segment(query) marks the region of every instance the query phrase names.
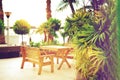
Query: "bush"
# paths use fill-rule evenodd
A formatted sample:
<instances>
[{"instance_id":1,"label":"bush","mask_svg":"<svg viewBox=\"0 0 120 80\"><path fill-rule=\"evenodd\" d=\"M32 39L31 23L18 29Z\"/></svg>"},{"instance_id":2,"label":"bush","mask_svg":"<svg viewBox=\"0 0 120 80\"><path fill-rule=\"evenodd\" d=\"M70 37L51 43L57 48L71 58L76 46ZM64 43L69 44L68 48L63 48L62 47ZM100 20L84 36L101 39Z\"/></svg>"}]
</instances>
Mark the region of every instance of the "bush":
<instances>
[{"instance_id":1,"label":"bush","mask_svg":"<svg viewBox=\"0 0 120 80\"><path fill-rule=\"evenodd\" d=\"M30 42L30 46L33 47L38 47L39 49L40 45L40 42Z\"/></svg>"},{"instance_id":2,"label":"bush","mask_svg":"<svg viewBox=\"0 0 120 80\"><path fill-rule=\"evenodd\" d=\"M4 29L5 29L4 23L2 19L0 19L0 34L3 34L4 33Z\"/></svg>"},{"instance_id":3,"label":"bush","mask_svg":"<svg viewBox=\"0 0 120 80\"><path fill-rule=\"evenodd\" d=\"M14 25L13 28L14 32L17 34L22 34L20 35L27 34L28 34L30 30L30 24L26 21L22 19L21 20L17 20Z\"/></svg>"}]
</instances>

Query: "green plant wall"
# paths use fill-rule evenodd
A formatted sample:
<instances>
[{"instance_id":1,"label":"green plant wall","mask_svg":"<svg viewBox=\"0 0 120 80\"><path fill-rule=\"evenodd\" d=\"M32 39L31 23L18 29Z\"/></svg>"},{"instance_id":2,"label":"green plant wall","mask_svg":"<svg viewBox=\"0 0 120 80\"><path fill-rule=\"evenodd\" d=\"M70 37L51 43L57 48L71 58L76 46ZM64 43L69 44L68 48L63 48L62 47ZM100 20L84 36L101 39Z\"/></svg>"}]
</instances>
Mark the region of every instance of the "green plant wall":
<instances>
[{"instance_id":1,"label":"green plant wall","mask_svg":"<svg viewBox=\"0 0 120 80\"><path fill-rule=\"evenodd\" d=\"M77 13L73 16L69 18L67 18L67 21L69 24L67 28L69 30L67 30L71 37L71 33L72 35L72 41L76 46L75 52L76 66L76 70L77 68L79 75L79 79L77 80L120 80L119 69L120 60L119 57L119 48L118 50L119 44L116 42L120 42L118 38L119 38L119 23L117 26L117 13L116 15L117 9L115 8L119 6L117 6L117 1L115 0L106 0L102 6L101 4L101 7L99 11L94 10L94 14L96 15L87 15L89 14L89 10L88 12L83 12L83 14L81 10L77 15ZM93 16L93 17L90 21L91 16ZM119 17L118 20L119 22ZM118 33L118 37L117 35ZM117 46L118 44L118 48Z\"/></svg>"},{"instance_id":2,"label":"green plant wall","mask_svg":"<svg viewBox=\"0 0 120 80\"><path fill-rule=\"evenodd\" d=\"M117 20L118 26L117 24L118 28L118 32L117 30L118 34L118 44L120 44L120 0L118 0L117 3ZM118 50L120 56L120 45L118 45Z\"/></svg>"},{"instance_id":3,"label":"green plant wall","mask_svg":"<svg viewBox=\"0 0 120 80\"><path fill-rule=\"evenodd\" d=\"M117 45L118 43L117 47L117 51L119 56L118 55L119 59L119 63L117 69L118 67L118 73L116 74L119 74L120 74L120 5L120 0L117 0ZM120 77L120 75L119 75L119 79Z\"/></svg>"}]
</instances>

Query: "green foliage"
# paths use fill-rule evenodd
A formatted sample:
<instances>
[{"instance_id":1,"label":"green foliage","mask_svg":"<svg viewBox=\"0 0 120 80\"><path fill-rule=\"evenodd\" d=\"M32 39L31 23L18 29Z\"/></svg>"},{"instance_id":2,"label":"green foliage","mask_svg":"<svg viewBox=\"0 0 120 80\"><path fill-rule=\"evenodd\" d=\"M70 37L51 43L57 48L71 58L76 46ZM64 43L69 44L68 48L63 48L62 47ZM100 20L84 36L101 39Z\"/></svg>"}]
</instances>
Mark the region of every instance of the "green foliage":
<instances>
[{"instance_id":1,"label":"green foliage","mask_svg":"<svg viewBox=\"0 0 120 80\"><path fill-rule=\"evenodd\" d=\"M3 34L4 33L4 29L5 29L4 23L2 19L0 19L0 34Z\"/></svg>"},{"instance_id":2,"label":"green foliage","mask_svg":"<svg viewBox=\"0 0 120 80\"><path fill-rule=\"evenodd\" d=\"M38 47L39 48L41 44L39 43L41 42L34 43L36 42L30 42L30 46L33 47Z\"/></svg>"},{"instance_id":3,"label":"green foliage","mask_svg":"<svg viewBox=\"0 0 120 80\"><path fill-rule=\"evenodd\" d=\"M120 11L120 0L117 0L116 4L117 2L117 42L116 40L117 50L116 50L118 53L118 55L117 55L119 58L120 59L120 15L119 17ZM118 65L117 72L118 70L117 74L120 74L120 63L119 62L120 60L118 60L117 59L118 63ZM118 75L119 77L120 80L120 75ZM113 45L113 47L114 47L114 46Z\"/></svg>"},{"instance_id":4,"label":"green foliage","mask_svg":"<svg viewBox=\"0 0 120 80\"><path fill-rule=\"evenodd\" d=\"M75 45L75 53L76 65L76 69L78 70L80 77L81 80L119 80L120 78L118 69L119 70L120 65L119 60L119 55L117 51L117 31L116 22L117 24L116 17L116 1L112 0L107 0L105 4L101 5L101 7L99 11L90 12L86 11L86 12L80 10L80 12L78 12L73 16L70 18L69 16L66 20L65 31L71 38L72 43ZM105 5L106 4L108 5Z\"/></svg>"},{"instance_id":5,"label":"green foliage","mask_svg":"<svg viewBox=\"0 0 120 80\"><path fill-rule=\"evenodd\" d=\"M51 41L53 42L46 42L42 41L41 44L41 45L45 46L43 45L59 45L59 42L56 40Z\"/></svg>"},{"instance_id":6,"label":"green foliage","mask_svg":"<svg viewBox=\"0 0 120 80\"><path fill-rule=\"evenodd\" d=\"M82 46L78 48L80 49L76 48L76 51L74 52L75 54L76 64L76 68L80 74L82 78L80 79L86 78L88 80L92 80L90 79L95 80L93 79L97 78L96 72L97 73L101 67L102 69L105 63L104 62L106 59L105 55L104 57L104 52L99 48L98 48L94 45L89 46L85 45Z\"/></svg>"},{"instance_id":7,"label":"green foliage","mask_svg":"<svg viewBox=\"0 0 120 80\"><path fill-rule=\"evenodd\" d=\"M45 32L43 31L47 31L49 28L48 24L49 23L45 22L41 24L38 28L36 32L42 34Z\"/></svg>"},{"instance_id":8,"label":"green foliage","mask_svg":"<svg viewBox=\"0 0 120 80\"><path fill-rule=\"evenodd\" d=\"M58 37L56 33L56 31L58 31L59 30L61 25L61 21L59 19L53 18L51 18L45 22L41 24L36 32L41 34L45 32L44 31L48 32L55 37Z\"/></svg>"},{"instance_id":9,"label":"green foliage","mask_svg":"<svg viewBox=\"0 0 120 80\"><path fill-rule=\"evenodd\" d=\"M61 23L62 22L58 19L54 18L50 18L48 21L48 23L51 28L52 29L56 31L59 30Z\"/></svg>"},{"instance_id":10,"label":"green foliage","mask_svg":"<svg viewBox=\"0 0 120 80\"><path fill-rule=\"evenodd\" d=\"M42 46L49 45L58 45L59 44L57 40L54 40L54 41L50 43L42 41L40 42L35 42L31 41L30 44L31 47L40 47L42 44Z\"/></svg>"},{"instance_id":11,"label":"green foliage","mask_svg":"<svg viewBox=\"0 0 120 80\"><path fill-rule=\"evenodd\" d=\"M22 19L21 20L17 20L14 25L13 28L14 32L17 34L22 34L20 35L27 34L28 34L30 30L30 24L26 21Z\"/></svg>"},{"instance_id":12,"label":"green foliage","mask_svg":"<svg viewBox=\"0 0 120 80\"><path fill-rule=\"evenodd\" d=\"M73 4L75 4L77 6L79 4L79 0L69 0L71 1L65 0L61 0L59 3L58 8L57 6L57 11L61 11L65 10L69 5L71 7L69 8L73 7L74 10ZM71 10L72 10L73 9L71 9Z\"/></svg>"},{"instance_id":13,"label":"green foliage","mask_svg":"<svg viewBox=\"0 0 120 80\"><path fill-rule=\"evenodd\" d=\"M58 19L54 18L50 18L48 21L49 28L49 32L55 37L58 37L56 33L56 31L58 31L59 30L61 25L61 21Z\"/></svg>"},{"instance_id":14,"label":"green foliage","mask_svg":"<svg viewBox=\"0 0 120 80\"><path fill-rule=\"evenodd\" d=\"M66 22L64 28L64 29L66 36L68 36L72 39L74 37L76 37L77 40L80 39L80 34L82 38L82 36L85 37L86 35L90 35L91 32L94 32L94 29L92 25L93 21L92 23L93 18L92 20L91 12L88 12L84 13L84 12L80 10L79 12L79 10L75 13L77 14L73 14L75 15L71 18L69 16L66 20Z\"/></svg>"}]
</instances>

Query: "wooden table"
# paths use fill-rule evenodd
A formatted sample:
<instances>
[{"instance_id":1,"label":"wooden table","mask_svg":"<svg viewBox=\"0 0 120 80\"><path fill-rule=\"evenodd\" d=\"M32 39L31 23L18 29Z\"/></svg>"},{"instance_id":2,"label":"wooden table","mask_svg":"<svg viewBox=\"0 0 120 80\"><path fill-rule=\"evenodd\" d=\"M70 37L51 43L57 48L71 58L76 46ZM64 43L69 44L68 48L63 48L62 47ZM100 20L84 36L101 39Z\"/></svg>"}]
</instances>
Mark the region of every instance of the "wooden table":
<instances>
[{"instance_id":1,"label":"wooden table","mask_svg":"<svg viewBox=\"0 0 120 80\"><path fill-rule=\"evenodd\" d=\"M41 46L40 49L47 51L47 52L53 54L51 53L55 53L55 54L57 58L57 62L58 64L58 59L61 58L62 60L58 68L58 71L62 66L65 61L70 69L71 67L71 66L67 60L67 56L69 53L73 48L66 46L61 46L53 45L49 45L47 46Z\"/></svg>"}]
</instances>

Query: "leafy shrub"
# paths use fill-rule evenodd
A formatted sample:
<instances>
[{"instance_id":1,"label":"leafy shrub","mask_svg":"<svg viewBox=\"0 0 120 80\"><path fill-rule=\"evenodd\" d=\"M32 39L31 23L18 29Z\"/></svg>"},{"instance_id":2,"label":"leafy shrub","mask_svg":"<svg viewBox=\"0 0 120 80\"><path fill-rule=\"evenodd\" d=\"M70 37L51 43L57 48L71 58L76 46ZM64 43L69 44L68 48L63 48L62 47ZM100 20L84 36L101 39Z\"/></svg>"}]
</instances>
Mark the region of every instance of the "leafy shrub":
<instances>
[{"instance_id":1,"label":"leafy shrub","mask_svg":"<svg viewBox=\"0 0 120 80\"><path fill-rule=\"evenodd\" d=\"M22 34L20 35L25 34L29 33L30 29L30 24L26 21L22 19L21 20L17 20L14 25L13 28L14 32L17 34Z\"/></svg>"},{"instance_id":2,"label":"leafy shrub","mask_svg":"<svg viewBox=\"0 0 120 80\"><path fill-rule=\"evenodd\" d=\"M30 46L33 47L38 47L39 49L40 45L40 42L34 43L36 42L30 42Z\"/></svg>"},{"instance_id":3,"label":"leafy shrub","mask_svg":"<svg viewBox=\"0 0 120 80\"><path fill-rule=\"evenodd\" d=\"M2 19L0 19L0 34L3 34L4 33L4 29L5 29L4 23Z\"/></svg>"}]
</instances>

